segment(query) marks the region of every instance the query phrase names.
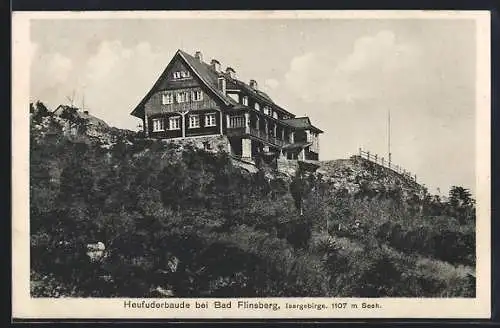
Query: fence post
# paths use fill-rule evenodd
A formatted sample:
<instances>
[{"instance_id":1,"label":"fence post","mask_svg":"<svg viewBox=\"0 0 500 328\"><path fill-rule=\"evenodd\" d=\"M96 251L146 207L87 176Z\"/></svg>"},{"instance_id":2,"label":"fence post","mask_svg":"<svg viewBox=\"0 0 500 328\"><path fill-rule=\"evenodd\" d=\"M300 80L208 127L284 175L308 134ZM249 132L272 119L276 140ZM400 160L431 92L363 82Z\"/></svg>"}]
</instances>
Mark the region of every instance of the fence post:
<instances>
[{"instance_id":1,"label":"fence post","mask_svg":"<svg viewBox=\"0 0 500 328\"><path fill-rule=\"evenodd\" d=\"M375 162L377 162L377 159L378 155L377 154L373 155L375 156Z\"/></svg>"},{"instance_id":2,"label":"fence post","mask_svg":"<svg viewBox=\"0 0 500 328\"><path fill-rule=\"evenodd\" d=\"M370 160L370 151L367 151L367 159Z\"/></svg>"}]
</instances>

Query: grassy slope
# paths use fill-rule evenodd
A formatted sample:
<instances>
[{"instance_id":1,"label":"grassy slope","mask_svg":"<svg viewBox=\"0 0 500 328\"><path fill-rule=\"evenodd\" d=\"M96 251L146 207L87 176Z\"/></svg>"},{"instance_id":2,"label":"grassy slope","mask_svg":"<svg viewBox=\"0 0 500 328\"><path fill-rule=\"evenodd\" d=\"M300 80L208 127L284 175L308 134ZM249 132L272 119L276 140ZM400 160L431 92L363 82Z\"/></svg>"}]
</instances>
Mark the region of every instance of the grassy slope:
<instances>
[{"instance_id":1,"label":"grassy slope","mask_svg":"<svg viewBox=\"0 0 500 328\"><path fill-rule=\"evenodd\" d=\"M76 137L65 136L54 118L35 118L32 127L31 161L32 291L34 296L52 295L93 296L148 296L157 286L171 290L175 296L441 296L474 296L474 283L470 273L474 271L473 224L461 224L441 205L429 201L428 195L407 185L392 174L356 159L324 163L320 170L322 176L311 176L300 180L304 216L298 215L289 182L279 177L269 179L262 174L251 174L234 167L224 154L211 154L193 149L181 149L166 143L137 139L131 133L118 130L101 130L100 138L89 139L83 134ZM107 247L108 257L91 263L85 253L85 244L103 240ZM57 133L50 135L45 133L53 124ZM174 269L168 264L178 260L179 264Z\"/></svg>"}]
</instances>

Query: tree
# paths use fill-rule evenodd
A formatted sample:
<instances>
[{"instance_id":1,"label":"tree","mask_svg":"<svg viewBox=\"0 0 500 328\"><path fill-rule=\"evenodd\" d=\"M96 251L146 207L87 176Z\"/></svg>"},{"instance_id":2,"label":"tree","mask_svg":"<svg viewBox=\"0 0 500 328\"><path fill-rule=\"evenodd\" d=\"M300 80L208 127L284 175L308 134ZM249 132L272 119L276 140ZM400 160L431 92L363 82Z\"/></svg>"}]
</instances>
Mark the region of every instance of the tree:
<instances>
[{"instance_id":1,"label":"tree","mask_svg":"<svg viewBox=\"0 0 500 328\"><path fill-rule=\"evenodd\" d=\"M468 189L458 186L452 186L449 192L449 202L448 200L450 214L458 219L461 224L465 224L469 221L475 221L475 202L472 197L471 193Z\"/></svg>"},{"instance_id":2,"label":"tree","mask_svg":"<svg viewBox=\"0 0 500 328\"><path fill-rule=\"evenodd\" d=\"M297 172L293 180L291 181L290 186L290 192L294 200L296 208L300 213L300 215L303 215L303 199L309 188L308 187L308 181L302 177L302 175L298 172Z\"/></svg>"}]
</instances>

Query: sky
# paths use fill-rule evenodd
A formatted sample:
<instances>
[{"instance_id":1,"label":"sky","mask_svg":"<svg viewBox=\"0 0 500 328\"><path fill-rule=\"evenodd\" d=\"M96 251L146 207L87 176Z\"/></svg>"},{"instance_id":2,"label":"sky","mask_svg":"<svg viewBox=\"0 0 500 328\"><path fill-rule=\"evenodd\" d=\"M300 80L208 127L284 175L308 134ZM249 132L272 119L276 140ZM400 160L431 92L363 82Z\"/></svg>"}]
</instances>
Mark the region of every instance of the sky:
<instances>
[{"instance_id":1,"label":"sky","mask_svg":"<svg viewBox=\"0 0 500 328\"><path fill-rule=\"evenodd\" d=\"M425 184L431 193L445 194L453 184L475 190L475 103L476 63L475 24L473 20L457 19L250 19L114 19L32 20L30 32L31 46L30 101L40 100L53 109L62 103L69 104L71 97L75 105L82 106L111 125L136 130L141 122L129 114L149 90L177 50L181 49L192 54L199 49L208 63L213 57L220 61L222 67L232 66L240 80L256 79L260 89L268 93L275 102L298 116L309 116L314 125L325 131L320 137L320 160L347 158L356 153L360 147L388 158L388 111L391 116L391 150L393 162L416 174L419 182Z\"/></svg>"}]
</instances>

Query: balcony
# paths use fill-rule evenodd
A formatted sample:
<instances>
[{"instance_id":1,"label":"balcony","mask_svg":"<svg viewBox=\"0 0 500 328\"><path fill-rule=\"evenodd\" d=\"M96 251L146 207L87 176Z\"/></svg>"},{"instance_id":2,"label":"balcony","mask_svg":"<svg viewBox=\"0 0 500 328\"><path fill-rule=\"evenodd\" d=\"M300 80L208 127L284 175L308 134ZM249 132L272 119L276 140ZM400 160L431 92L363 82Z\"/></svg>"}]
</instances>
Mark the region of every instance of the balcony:
<instances>
[{"instance_id":1,"label":"balcony","mask_svg":"<svg viewBox=\"0 0 500 328\"><path fill-rule=\"evenodd\" d=\"M255 128L249 128L249 132L246 131L244 127L229 127L227 130L227 135L230 136L240 136L249 135L255 137L272 144L281 147L288 143L280 139L270 135L266 134L266 132Z\"/></svg>"}]
</instances>

